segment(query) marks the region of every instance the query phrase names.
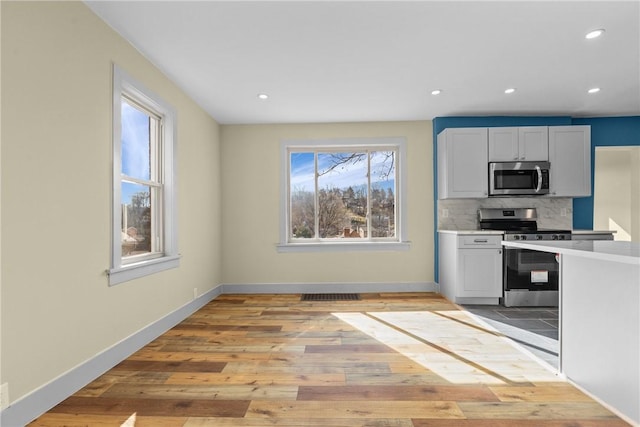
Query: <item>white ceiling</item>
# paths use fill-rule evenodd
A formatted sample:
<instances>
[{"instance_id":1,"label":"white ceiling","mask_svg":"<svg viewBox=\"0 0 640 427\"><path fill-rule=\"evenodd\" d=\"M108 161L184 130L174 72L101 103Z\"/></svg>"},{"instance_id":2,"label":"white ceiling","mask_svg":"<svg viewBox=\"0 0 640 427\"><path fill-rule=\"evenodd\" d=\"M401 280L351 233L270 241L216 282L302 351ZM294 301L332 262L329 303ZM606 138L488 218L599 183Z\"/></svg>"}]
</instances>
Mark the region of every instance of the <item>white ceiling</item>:
<instances>
[{"instance_id":1,"label":"white ceiling","mask_svg":"<svg viewBox=\"0 0 640 427\"><path fill-rule=\"evenodd\" d=\"M85 1L88 6L141 52L221 124L421 120L454 115L552 115L593 116L640 115L640 1L475 1L350 1L256 1ZM586 32L603 27L607 32L599 39L585 40ZM267 101L256 98L259 92L269 94ZM504 95L505 88L518 88L514 94ZM586 91L600 86L601 92L591 95ZM432 89L442 89L440 96L431 95Z\"/></svg>"}]
</instances>

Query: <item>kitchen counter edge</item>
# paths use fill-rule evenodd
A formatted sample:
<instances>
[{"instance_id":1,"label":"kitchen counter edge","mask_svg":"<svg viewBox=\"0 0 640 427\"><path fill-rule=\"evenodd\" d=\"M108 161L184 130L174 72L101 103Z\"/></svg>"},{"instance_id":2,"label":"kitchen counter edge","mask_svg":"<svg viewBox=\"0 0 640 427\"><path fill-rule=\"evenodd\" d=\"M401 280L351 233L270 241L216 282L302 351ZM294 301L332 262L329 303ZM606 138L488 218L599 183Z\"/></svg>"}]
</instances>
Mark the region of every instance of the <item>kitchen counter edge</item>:
<instances>
[{"instance_id":1,"label":"kitchen counter edge","mask_svg":"<svg viewBox=\"0 0 640 427\"><path fill-rule=\"evenodd\" d=\"M509 247L527 249L582 257L631 264L640 265L640 243L624 241L577 241L560 241L528 242L503 241L503 247Z\"/></svg>"},{"instance_id":2,"label":"kitchen counter edge","mask_svg":"<svg viewBox=\"0 0 640 427\"><path fill-rule=\"evenodd\" d=\"M459 235L503 235L505 232L498 230L438 230L438 233L452 234Z\"/></svg>"}]
</instances>

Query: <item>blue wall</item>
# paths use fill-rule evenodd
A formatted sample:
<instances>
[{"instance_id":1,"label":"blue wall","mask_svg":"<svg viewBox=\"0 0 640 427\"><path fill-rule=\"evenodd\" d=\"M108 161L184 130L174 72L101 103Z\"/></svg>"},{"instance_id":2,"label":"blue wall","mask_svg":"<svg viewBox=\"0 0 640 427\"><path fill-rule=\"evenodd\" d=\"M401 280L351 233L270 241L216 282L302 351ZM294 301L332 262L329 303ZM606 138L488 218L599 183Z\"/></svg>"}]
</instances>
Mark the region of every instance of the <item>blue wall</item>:
<instances>
[{"instance_id":1,"label":"blue wall","mask_svg":"<svg viewBox=\"0 0 640 427\"><path fill-rule=\"evenodd\" d=\"M593 194L593 178L596 146L640 146L640 116L624 117L580 118L573 118L569 116L534 117L520 116L488 116L484 117L438 117L433 120L433 141L434 199L434 229L437 230L437 134L447 128L476 127L540 126L591 125L592 173L592 196ZM573 226L577 229L591 229L593 225L593 196L573 199ZM438 235L434 232L435 256L435 280L438 281Z\"/></svg>"}]
</instances>

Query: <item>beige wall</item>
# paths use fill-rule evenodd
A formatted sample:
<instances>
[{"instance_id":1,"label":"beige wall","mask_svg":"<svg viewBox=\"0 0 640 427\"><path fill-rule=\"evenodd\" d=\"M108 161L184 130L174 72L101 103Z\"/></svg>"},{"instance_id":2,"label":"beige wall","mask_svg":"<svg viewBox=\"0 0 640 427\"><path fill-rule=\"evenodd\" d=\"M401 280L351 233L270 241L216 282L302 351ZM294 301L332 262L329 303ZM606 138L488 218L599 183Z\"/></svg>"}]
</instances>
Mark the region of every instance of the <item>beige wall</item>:
<instances>
[{"instance_id":1,"label":"beige wall","mask_svg":"<svg viewBox=\"0 0 640 427\"><path fill-rule=\"evenodd\" d=\"M2 114L0 170L1 298L0 383L9 383L11 402L21 398L192 300L195 287L200 295L218 284L283 284L331 282L382 283L421 283L433 281L433 171L431 122L295 125L219 126L171 82L80 2L6 2L1 2L2 60L1 66ZM280 140L301 139L403 136L408 139L407 230L411 245L409 251L381 252L278 253L280 198ZM180 268L109 288L105 271L110 263L111 161L111 75L114 62L176 108L178 117L178 205Z\"/></svg>"},{"instance_id":2,"label":"beige wall","mask_svg":"<svg viewBox=\"0 0 640 427\"><path fill-rule=\"evenodd\" d=\"M1 2L2 78L1 232L2 236L1 383L8 382L12 402L192 300L195 287L200 295L221 283L220 153L218 124L86 7L82 2ZM176 108L178 119L178 212L181 267L109 288L105 271L110 264L111 160L111 108L112 62L116 63Z\"/></svg>"},{"instance_id":3,"label":"beige wall","mask_svg":"<svg viewBox=\"0 0 640 427\"><path fill-rule=\"evenodd\" d=\"M230 284L349 283L406 283L433 282L433 186L432 125L430 121L414 122L299 125L242 125L222 126L223 226L223 283ZM385 137L402 136L407 138L407 180L408 238L411 242L410 250L393 252L334 252L312 253L278 253L275 246L279 242L280 208L280 171L282 167L280 155L280 140L321 139L359 137Z\"/></svg>"},{"instance_id":4,"label":"beige wall","mask_svg":"<svg viewBox=\"0 0 640 427\"><path fill-rule=\"evenodd\" d=\"M640 241L640 147L596 147L595 166L594 201L594 229L607 229L616 230L615 240Z\"/></svg>"},{"instance_id":5,"label":"beige wall","mask_svg":"<svg viewBox=\"0 0 640 427\"><path fill-rule=\"evenodd\" d=\"M2 244L1 246L2 238L2 226L1 228L2 220L1 214L2 210L1 208L2 192L2 175L1 171L2 157L2 137L1 139L2 131L2 121L1 117L2 109L2 103L0 102L0 395L0 410L4 409L4 407L8 405L8 397L4 394L8 392L1 387L5 387L3 380L2 371L2 308ZM1 48L0 51L0 82L2 79L2 59ZM2 8L0 3L0 34L1 32L2 12ZM2 99L2 85L0 84L0 100ZM0 36L1 41L1 34Z\"/></svg>"},{"instance_id":6,"label":"beige wall","mask_svg":"<svg viewBox=\"0 0 640 427\"><path fill-rule=\"evenodd\" d=\"M631 183L631 204L630 208L631 224L631 241L640 242L640 147L632 147L630 155L631 159L631 169L630 173Z\"/></svg>"}]
</instances>

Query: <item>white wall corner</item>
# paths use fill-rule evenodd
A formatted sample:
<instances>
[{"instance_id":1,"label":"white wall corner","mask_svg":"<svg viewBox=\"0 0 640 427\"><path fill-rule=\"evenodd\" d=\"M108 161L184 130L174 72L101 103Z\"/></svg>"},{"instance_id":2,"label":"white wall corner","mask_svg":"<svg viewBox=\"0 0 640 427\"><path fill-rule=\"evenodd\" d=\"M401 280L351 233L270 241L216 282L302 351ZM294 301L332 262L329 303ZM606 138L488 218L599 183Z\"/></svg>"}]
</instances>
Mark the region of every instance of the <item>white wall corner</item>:
<instances>
[{"instance_id":1,"label":"white wall corner","mask_svg":"<svg viewBox=\"0 0 640 427\"><path fill-rule=\"evenodd\" d=\"M25 396L12 403L0 412L0 425L9 427L26 425L52 408L66 398L79 390L158 337L194 313L222 293L223 287L219 285L200 296L100 353Z\"/></svg>"},{"instance_id":2,"label":"white wall corner","mask_svg":"<svg viewBox=\"0 0 640 427\"><path fill-rule=\"evenodd\" d=\"M262 283L228 284L219 285L120 342L100 353L38 389L14 402L0 412L0 426L17 426L26 425L125 359L220 295L234 293L245 294L254 293L258 294L271 293L287 294L294 293L338 293L397 292L437 292L436 282L418 282L388 283ZM2 386L2 398L5 398L5 382Z\"/></svg>"}]
</instances>

